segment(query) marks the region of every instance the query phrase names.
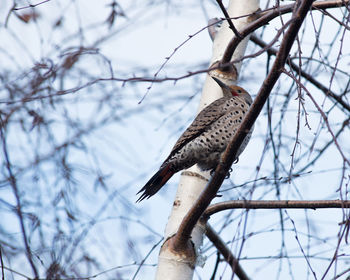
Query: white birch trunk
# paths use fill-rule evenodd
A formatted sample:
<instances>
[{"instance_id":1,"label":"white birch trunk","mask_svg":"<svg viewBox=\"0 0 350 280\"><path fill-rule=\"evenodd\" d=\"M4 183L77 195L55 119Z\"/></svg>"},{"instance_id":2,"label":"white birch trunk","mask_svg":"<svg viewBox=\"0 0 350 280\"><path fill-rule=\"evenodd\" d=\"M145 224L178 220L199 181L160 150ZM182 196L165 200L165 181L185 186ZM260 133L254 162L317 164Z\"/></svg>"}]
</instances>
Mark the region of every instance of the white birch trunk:
<instances>
[{"instance_id":1,"label":"white birch trunk","mask_svg":"<svg viewBox=\"0 0 350 280\"><path fill-rule=\"evenodd\" d=\"M173 208L169 218L165 233L165 240L175 234L183 218L199 196L206 184L210 173L201 171L195 166L183 172L181 176ZM198 250L202 244L204 231L204 227L197 224L192 233L192 241L195 247L196 255L195 259L191 258L187 259L182 256L176 255L166 248L168 244L164 243L160 251L156 276L156 280L176 280L180 279L185 280L193 278L194 266L197 264L203 264L203 258ZM221 59L227 45L234 35L227 22L225 21L217 33L214 40L213 47L213 55L210 64ZM230 0L227 10L231 18L253 13L259 9L259 0ZM202 95L198 111L202 110L206 106L218 98L222 97L222 90L208 74L202 91ZM236 50L231 60L236 60L244 55L249 38L245 38L241 43ZM232 21L237 30L241 30L248 22L247 17ZM235 65L238 73L240 68L240 63Z\"/></svg>"}]
</instances>

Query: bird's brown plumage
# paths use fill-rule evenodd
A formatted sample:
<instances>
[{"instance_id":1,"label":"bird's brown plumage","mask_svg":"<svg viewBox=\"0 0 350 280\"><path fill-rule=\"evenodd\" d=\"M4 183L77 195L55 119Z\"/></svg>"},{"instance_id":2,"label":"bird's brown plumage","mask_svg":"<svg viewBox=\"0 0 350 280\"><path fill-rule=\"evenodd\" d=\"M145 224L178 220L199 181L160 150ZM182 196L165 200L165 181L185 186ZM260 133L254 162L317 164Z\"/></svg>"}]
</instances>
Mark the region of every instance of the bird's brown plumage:
<instances>
[{"instance_id":1,"label":"bird's brown plumage","mask_svg":"<svg viewBox=\"0 0 350 280\"><path fill-rule=\"evenodd\" d=\"M138 202L153 195L168 181L173 174L183 169L188 168L196 163L204 170L214 169L220 159L222 153L238 128L250 106L252 102L250 95L242 88L238 86L228 86L219 80L214 78L217 83L221 86L224 96L216 100L203 109L178 140L167 158L163 163L158 171L146 184L139 192L144 192L138 200ZM242 152L249 140L251 131L241 146L237 156Z\"/></svg>"}]
</instances>

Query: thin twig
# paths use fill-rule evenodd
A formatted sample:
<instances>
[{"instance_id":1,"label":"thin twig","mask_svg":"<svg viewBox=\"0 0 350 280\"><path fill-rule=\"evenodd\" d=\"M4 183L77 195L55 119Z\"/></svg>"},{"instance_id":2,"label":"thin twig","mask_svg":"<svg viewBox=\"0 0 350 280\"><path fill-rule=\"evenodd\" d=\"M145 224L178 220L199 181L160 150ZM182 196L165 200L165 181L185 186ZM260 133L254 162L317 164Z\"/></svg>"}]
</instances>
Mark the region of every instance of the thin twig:
<instances>
[{"instance_id":1,"label":"thin twig","mask_svg":"<svg viewBox=\"0 0 350 280\"><path fill-rule=\"evenodd\" d=\"M165 60L158 69L153 76L154 77L150 80L151 84L147 87L147 91L146 92L138 103L139 105L145 99L152 87L155 82L159 82L159 78L158 80L157 78L159 74L170 60L181 47L183 46L190 40L195 36L199 34L206 29L208 29L212 26L216 25L217 23L217 21L210 23L206 26L202 28L194 33L188 36L181 44L176 47L170 55L165 58ZM175 82L178 80L174 80Z\"/></svg>"},{"instance_id":2,"label":"thin twig","mask_svg":"<svg viewBox=\"0 0 350 280\"><path fill-rule=\"evenodd\" d=\"M213 270L212 277L211 275L210 280L215 280L216 275L218 267L220 263L220 257L221 255L219 251L217 253L217 259Z\"/></svg>"},{"instance_id":3,"label":"thin twig","mask_svg":"<svg viewBox=\"0 0 350 280\"><path fill-rule=\"evenodd\" d=\"M5 280L4 265L2 254L2 247L0 244L0 254L1 268L2 280Z\"/></svg>"},{"instance_id":4,"label":"thin twig","mask_svg":"<svg viewBox=\"0 0 350 280\"><path fill-rule=\"evenodd\" d=\"M8 152L7 147L5 132L5 124L0 115L0 135L3 148L3 151L5 162L6 167L9 177L8 179L11 186L16 199L16 211L20 224L22 235L23 240L25 248L27 260L30 262L31 267L36 279L38 279L39 275L36 267L33 260L31 250L29 244L27 235L24 223L20 193L18 189L16 179L13 174L11 165Z\"/></svg>"},{"instance_id":5,"label":"thin twig","mask_svg":"<svg viewBox=\"0 0 350 280\"><path fill-rule=\"evenodd\" d=\"M315 163L330 146L334 143L333 139L331 139L323 148L319 149L318 154L310 161L303 167L296 172L296 174L299 174L303 172ZM335 134L335 138L336 140L339 136L344 130L344 129L348 127L350 120L350 118L349 118L344 121L343 122L341 129Z\"/></svg>"},{"instance_id":6,"label":"thin twig","mask_svg":"<svg viewBox=\"0 0 350 280\"><path fill-rule=\"evenodd\" d=\"M350 166L350 161L345 155L342 150L329 124L328 119L326 115L319 105L318 105L316 101L305 86L303 84L299 84L299 85L306 93L306 94L310 99L313 103L316 108L321 115L331 135L335 145L336 146L344 161L345 162ZM291 74L284 70L283 72L287 75L293 79L297 82Z\"/></svg>"},{"instance_id":7,"label":"thin twig","mask_svg":"<svg viewBox=\"0 0 350 280\"><path fill-rule=\"evenodd\" d=\"M291 60L288 64L293 70L299 73L303 77L323 92L325 95L330 97L336 101L340 105L345 109L350 112L350 105L344 102L341 97L336 94L321 83L314 78L314 77L303 70L296 64L293 62ZM255 35L250 36L250 40L264 49L271 45L266 43ZM273 55L276 56L278 51L274 48L270 47L267 51L269 55Z\"/></svg>"},{"instance_id":8,"label":"thin twig","mask_svg":"<svg viewBox=\"0 0 350 280\"><path fill-rule=\"evenodd\" d=\"M235 27L228 13L221 0L217 0L217 2L225 17L225 18L227 21L231 30L233 31L236 36L237 37L243 39L242 35L239 32Z\"/></svg>"},{"instance_id":9,"label":"thin twig","mask_svg":"<svg viewBox=\"0 0 350 280\"><path fill-rule=\"evenodd\" d=\"M39 3L27 5L28 6L17 7L15 7L12 9L16 11L29 8L34 8L38 6L51 1L52 0L46 0L39 2Z\"/></svg>"},{"instance_id":10,"label":"thin twig","mask_svg":"<svg viewBox=\"0 0 350 280\"><path fill-rule=\"evenodd\" d=\"M254 21L247 25L244 29L240 31L240 37L233 37L226 49L220 64L224 64L230 62L232 56L239 43L247 36L252 33L259 28L265 25L275 18L280 16L283 14L289 13L294 10L295 4L289 4L291 5L279 6L274 8L270 10L266 10L255 14L259 15L257 16L262 15L258 19ZM349 4L349 0L340 0L336 1L319 1L312 4L312 9L320 10L330 8L336 8L347 5Z\"/></svg>"}]
</instances>

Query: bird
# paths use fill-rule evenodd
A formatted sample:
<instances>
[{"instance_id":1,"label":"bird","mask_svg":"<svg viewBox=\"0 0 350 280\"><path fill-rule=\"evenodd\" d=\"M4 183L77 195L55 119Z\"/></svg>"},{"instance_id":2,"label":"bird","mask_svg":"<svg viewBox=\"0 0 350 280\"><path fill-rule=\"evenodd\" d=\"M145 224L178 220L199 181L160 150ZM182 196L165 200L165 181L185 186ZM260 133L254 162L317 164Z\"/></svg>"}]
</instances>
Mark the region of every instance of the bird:
<instances>
[{"instance_id":1,"label":"bird","mask_svg":"<svg viewBox=\"0 0 350 280\"><path fill-rule=\"evenodd\" d=\"M215 170L224 151L236 132L249 108L252 103L252 99L249 93L241 87L236 85L228 85L216 77L212 77L221 88L224 96L216 100L204 108L180 137L175 144L169 155L162 164L159 169L140 190L137 194L142 193L136 202L149 198L158 192L174 174L181 170L186 169L196 164L202 171ZM237 153L236 160L245 148L249 141L252 133L253 127L246 136Z\"/></svg>"}]
</instances>

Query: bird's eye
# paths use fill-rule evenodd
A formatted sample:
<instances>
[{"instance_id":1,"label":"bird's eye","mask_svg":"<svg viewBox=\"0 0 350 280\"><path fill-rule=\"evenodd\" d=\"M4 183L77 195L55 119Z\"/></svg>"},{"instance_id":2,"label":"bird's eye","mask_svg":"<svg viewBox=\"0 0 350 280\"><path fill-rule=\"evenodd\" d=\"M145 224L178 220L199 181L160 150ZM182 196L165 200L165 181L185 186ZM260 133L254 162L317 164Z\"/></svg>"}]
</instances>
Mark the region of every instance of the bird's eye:
<instances>
[{"instance_id":1,"label":"bird's eye","mask_svg":"<svg viewBox=\"0 0 350 280\"><path fill-rule=\"evenodd\" d=\"M238 93L242 93L242 92L239 88L237 91Z\"/></svg>"}]
</instances>

